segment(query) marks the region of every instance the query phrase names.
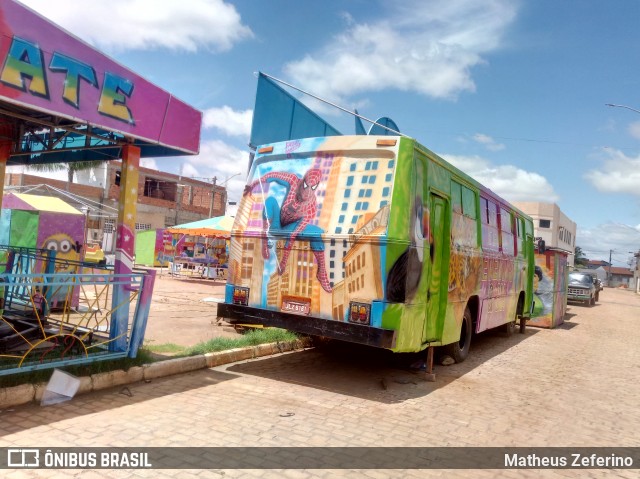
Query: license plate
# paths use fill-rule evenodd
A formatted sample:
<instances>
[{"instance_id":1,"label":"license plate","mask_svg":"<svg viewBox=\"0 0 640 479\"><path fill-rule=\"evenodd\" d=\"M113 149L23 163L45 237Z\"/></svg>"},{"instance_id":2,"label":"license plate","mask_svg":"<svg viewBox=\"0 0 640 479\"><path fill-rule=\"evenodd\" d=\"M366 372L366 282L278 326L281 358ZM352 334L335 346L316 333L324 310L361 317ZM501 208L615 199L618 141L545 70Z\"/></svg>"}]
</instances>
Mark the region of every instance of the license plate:
<instances>
[{"instance_id":1,"label":"license plate","mask_svg":"<svg viewBox=\"0 0 640 479\"><path fill-rule=\"evenodd\" d=\"M282 303L282 311L294 314L309 315L310 311L310 302L306 301L294 300L288 300L284 299Z\"/></svg>"}]
</instances>

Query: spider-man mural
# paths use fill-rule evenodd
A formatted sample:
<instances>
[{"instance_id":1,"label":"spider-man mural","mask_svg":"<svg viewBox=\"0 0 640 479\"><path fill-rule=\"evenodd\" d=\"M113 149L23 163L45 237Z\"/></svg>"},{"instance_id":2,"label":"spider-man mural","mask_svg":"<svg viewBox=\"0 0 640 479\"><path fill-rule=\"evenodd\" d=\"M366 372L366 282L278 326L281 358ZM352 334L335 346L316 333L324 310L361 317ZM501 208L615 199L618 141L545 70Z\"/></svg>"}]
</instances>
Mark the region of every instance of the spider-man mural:
<instances>
[{"instance_id":1,"label":"spider-man mural","mask_svg":"<svg viewBox=\"0 0 640 479\"><path fill-rule=\"evenodd\" d=\"M271 196L265 200L263 213L264 227L262 249L264 259L270 258L270 250L273 245L273 237L286 237L286 243L278 270L280 275L284 271L293 245L294 240L308 240L317 262L318 267L316 277L325 291L331 292L332 288L327 275L324 254L324 244L320 235L325 231L310 223L316 218L317 206L315 192L321 180L321 170L311 168L301 179L297 174L282 172L271 172L264 175L245 187L244 195L250 195L258 185L273 182L286 188L285 197L281 205Z\"/></svg>"}]
</instances>

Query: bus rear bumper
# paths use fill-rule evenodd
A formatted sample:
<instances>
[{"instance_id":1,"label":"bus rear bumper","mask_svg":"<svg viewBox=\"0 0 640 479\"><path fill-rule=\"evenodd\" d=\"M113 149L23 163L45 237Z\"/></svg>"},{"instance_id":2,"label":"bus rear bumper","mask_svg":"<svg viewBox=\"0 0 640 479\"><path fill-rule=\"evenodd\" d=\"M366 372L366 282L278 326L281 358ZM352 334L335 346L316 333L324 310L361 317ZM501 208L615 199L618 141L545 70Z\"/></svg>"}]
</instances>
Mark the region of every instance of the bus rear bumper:
<instances>
[{"instance_id":1,"label":"bus rear bumper","mask_svg":"<svg viewBox=\"0 0 640 479\"><path fill-rule=\"evenodd\" d=\"M357 324L325 319L311 316L307 316L226 303L219 303L217 315L232 324L254 324L280 328L304 334L323 337L388 349L394 349L396 341L396 331Z\"/></svg>"}]
</instances>

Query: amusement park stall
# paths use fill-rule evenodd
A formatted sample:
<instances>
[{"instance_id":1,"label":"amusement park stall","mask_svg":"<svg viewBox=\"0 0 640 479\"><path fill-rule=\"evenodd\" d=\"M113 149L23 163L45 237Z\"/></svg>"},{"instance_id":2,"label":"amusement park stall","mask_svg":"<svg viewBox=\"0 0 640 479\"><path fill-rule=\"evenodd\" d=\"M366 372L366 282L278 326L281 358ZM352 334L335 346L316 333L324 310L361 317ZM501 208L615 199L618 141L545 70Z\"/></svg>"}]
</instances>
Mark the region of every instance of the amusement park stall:
<instances>
[{"instance_id":1,"label":"amusement park stall","mask_svg":"<svg viewBox=\"0 0 640 479\"><path fill-rule=\"evenodd\" d=\"M57 251L58 257L77 261L81 260L84 241L85 222L86 218L82 213L59 198L9 192L3 196L2 205L2 213L0 219L0 244L19 247L47 249L53 249Z\"/></svg>"},{"instance_id":2,"label":"amusement park stall","mask_svg":"<svg viewBox=\"0 0 640 479\"><path fill-rule=\"evenodd\" d=\"M221 216L175 226L165 231L173 235L172 245L164 245L172 254L169 258L172 275L195 276L213 279L226 279L228 268L228 245L234 218L227 216Z\"/></svg>"},{"instance_id":3,"label":"amusement park stall","mask_svg":"<svg viewBox=\"0 0 640 479\"><path fill-rule=\"evenodd\" d=\"M57 261L55 269L55 273L79 273L79 263L84 257L84 237L86 216L59 198L15 193L11 192L3 196L0 224L0 245L5 245L9 247L46 250L52 250L56 252ZM55 309L68 300L72 306L78 306L79 292L77 287L64 287L58 286L49 299L50 307Z\"/></svg>"}]
</instances>

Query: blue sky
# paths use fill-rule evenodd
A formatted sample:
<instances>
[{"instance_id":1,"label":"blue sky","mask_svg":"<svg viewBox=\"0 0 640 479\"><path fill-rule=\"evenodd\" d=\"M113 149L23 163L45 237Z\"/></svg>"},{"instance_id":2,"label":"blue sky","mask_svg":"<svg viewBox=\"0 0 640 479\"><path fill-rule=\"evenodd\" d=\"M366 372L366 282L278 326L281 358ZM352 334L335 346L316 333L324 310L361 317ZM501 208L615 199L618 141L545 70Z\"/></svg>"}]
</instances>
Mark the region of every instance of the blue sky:
<instances>
[{"instance_id":1,"label":"blue sky","mask_svg":"<svg viewBox=\"0 0 640 479\"><path fill-rule=\"evenodd\" d=\"M265 72L371 118L391 116L402 131L455 164L510 201L553 201L578 225L577 242L591 259L607 259L612 248L614 264L625 266L630 252L640 250L640 113L625 108L607 107L606 103L622 104L640 111L640 3L636 0L597 1L431 0L327 0L320 2L273 0L111 0L107 2L24 0L23 2L144 77L204 112L200 156L145 161L146 166L194 177L228 179L229 199L239 199L248 162L247 145L256 87L255 71ZM345 134L354 133L353 118L318 104L311 107Z\"/></svg>"}]
</instances>

